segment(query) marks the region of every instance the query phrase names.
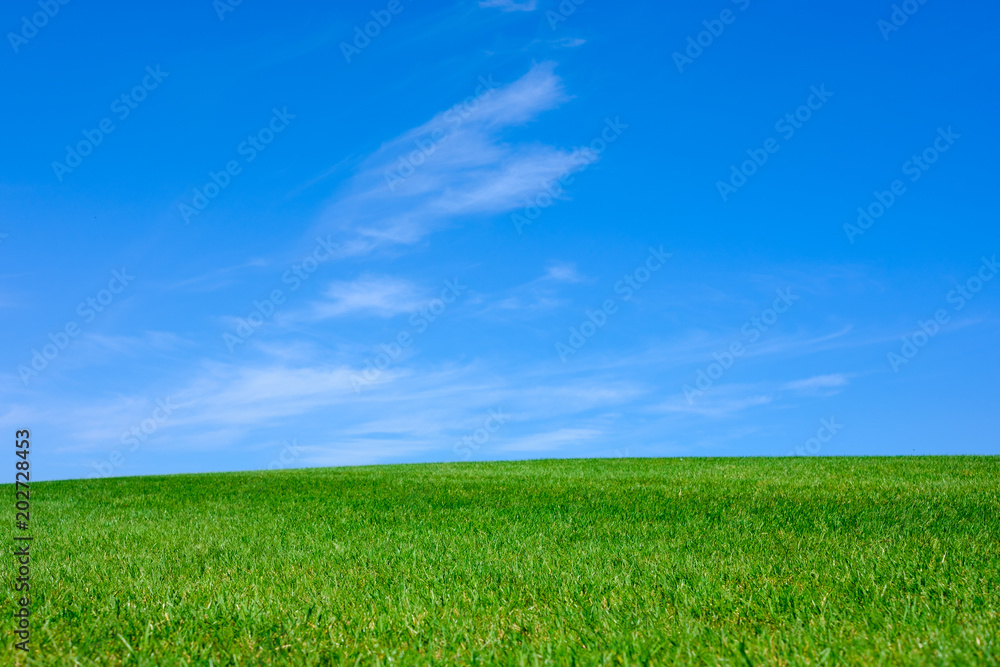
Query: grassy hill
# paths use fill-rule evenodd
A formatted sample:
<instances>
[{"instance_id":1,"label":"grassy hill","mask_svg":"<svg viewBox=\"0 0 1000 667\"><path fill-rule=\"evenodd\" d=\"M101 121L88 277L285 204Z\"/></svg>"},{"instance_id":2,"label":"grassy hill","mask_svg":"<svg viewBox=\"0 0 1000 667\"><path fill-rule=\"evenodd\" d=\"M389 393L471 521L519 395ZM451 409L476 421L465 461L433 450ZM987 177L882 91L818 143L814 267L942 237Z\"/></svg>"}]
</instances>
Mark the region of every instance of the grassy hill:
<instances>
[{"instance_id":1,"label":"grassy hill","mask_svg":"<svg viewBox=\"0 0 1000 667\"><path fill-rule=\"evenodd\" d=\"M897 459L643 459L392 466L33 483L33 662L46 665L467 664L998 664L1000 657L1000 459L991 457ZM4 569L4 619L13 613L13 577L10 557ZM15 657L9 629L0 662L12 665Z\"/></svg>"}]
</instances>

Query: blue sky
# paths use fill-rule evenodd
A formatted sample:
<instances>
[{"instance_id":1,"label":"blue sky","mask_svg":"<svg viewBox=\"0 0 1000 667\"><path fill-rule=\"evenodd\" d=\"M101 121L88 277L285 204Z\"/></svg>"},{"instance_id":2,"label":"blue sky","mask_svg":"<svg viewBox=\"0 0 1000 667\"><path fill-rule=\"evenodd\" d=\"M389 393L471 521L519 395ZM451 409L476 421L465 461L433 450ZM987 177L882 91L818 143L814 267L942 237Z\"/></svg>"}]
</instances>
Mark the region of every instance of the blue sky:
<instances>
[{"instance_id":1,"label":"blue sky","mask_svg":"<svg viewBox=\"0 0 1000 667\"><path fill-rule=\"evenodd\" d=\"M1 423L34 431L33 469L39 479L378 463L601 456L744 456L998 453L997 373L1000 290L997 224L997 4L984 2L832 3L757 2L619 3L532 0L267 3L183 2L163 5L15 0L0 15L7 41L0 81L8 93L0 181Z\"/></svg>"}]
</instances>

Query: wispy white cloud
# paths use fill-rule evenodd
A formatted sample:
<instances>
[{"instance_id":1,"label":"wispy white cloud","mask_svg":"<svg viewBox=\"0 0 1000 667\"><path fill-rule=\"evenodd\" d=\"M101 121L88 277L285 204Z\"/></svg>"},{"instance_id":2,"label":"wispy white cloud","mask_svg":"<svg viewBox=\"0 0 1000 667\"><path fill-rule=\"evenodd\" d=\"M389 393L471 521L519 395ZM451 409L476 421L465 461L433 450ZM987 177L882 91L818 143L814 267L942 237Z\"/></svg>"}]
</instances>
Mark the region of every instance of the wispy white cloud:
<instances>
[{"instance_id":1,"label":"wispy white cloud","mask_svg":"<svg viewBox=\"0 0 1000 667\"><path fill-rule=\"evenodd\" d=\"M146 331L138 335L108 335L96 333L87 334L82 338L81 343L91 353L99 352L104 353L109 352L119 354L136 354L153 351L167 352L192 347L196 344L172 332L160 331Z\"/></svg>"},{"instance_id":2,"label":"wispy white cloud","mask_svg":"<svg viewBox=\"0 0 1000 667\"><path fill-rule=\"evenodd\" d=\"M543 189L545 182L587 166L594 158L592 152L579 149L561 149L535 142L513 143L504 140L504 130L525 124L570 99L555 71L555 62L539 63L519 79L502 87L483 77L475 94L463 102L440 113L423 124L390 141L361 163L359 170L323 212L319 224L322 230L336 229L344 234L343 245L346 254L361 254L389 244L413 244L429 233L470 216L498 214L521 207L526 197Z\"/></svg>"},{"instance_id":3,"label":"wispy white cloud","mask_svg":"<svg viewBox=\"0 0 1000 667\"><path fill-rule=\"evenodd\" d=\"M581 274L573 263L553 262L547 266L543 274L527 283L510 288L500 296L495 295L491 297L480 295L479 303L484 304L479 313L483 314L495 311L510 311L515 310L539 312L567 305L570 301L558 295L558 287L562 284L573 284L591 282L591 279Z\"/></svg>"},{"instance_id":4,"label":"wispy white cloud","mask_svg":"<svg viewBox=\"0 0 1000 667\"><path fill-rule=\"evenodd\" d=\"M571 263L553 263L547 269L542 279L559 282L578 283L587 280L577 270L575 264Z\"/></svg>"},{"instance_id":5,"label":"wispy white cloud","mask_svg":"<svg viewBox=\"0 0 1000 667\"><path fill-rule=\"evenodd\" d=\"M838 373L815 376L787 382L726 383L718 384L703 392L697 399L689 401L683 394L679 393L658 405L656 409L661 412L716 418L727 418L750 409L769 405L798 396L809 395L831 396L838 393L850 383L850 375Z\"/></svg>"},{"instance_id":6,"label":"wispy white cloud","mask_svg":"<svg viewBox=\"0 0 1000 667\"><path fill-rule=\"evenodd\" d=\"M720 418L732 417L736 414L752 408L768 405L774 401L774 395L765 393L755 393L745 392L745 388L735 385L722 385L713 389L695 402L688 402L682 394L677 394L659 405L656 410L661 412L686 415L694 415L703 417Z\"/></svg>"},{"instance_id":7,"label":"wispy white cloud","mask_svg":"<svg viewBox=\"0 0 1000 667\"><path fill-rule=\"evenodd\" d=\"M339 281L331 283L324 292L324 300L313 303L308 315L313 319L324 319L354 314L363 314L387 317L415 311L426 299L422 299L416 286L409 281L387 276L365 274L352 281Z\"/></svg>"},{"instance_id":8,"label":"wispy white cloud","mask_svg":"<svg viewBox=\"0 0 1000 667\"><path fill-rule=\"evenodd\" d=\"M166 286L167 290L186 289L193 291L212 291L229 286L238 282L245 270L265 267L269 266L269 261L259 258L255 258L240 264L226 267L218 268L202 274L175 282Z\"/></svg>"},{"instance_id":9,"label":"wispy white cloud","mask_svg":"<svg viewBox=\"0 0 1000 667\"><path fill-rule=\"evenodd\" d=\"M806 392L840 388L849 384L849 377L844 374L829 374L825 375L820 375L800 380L787 383L783 386L784 389L793 391Z\"/></svg>"},{"instance_id":10,"label":"wispy white cloud","mask_svg":"<svg viewBox=\"0 0 1000 667\"><path fill-rule=\"evenodd\" d=\"M512 439L495 447L495 451L507 453L532 453L564 451L566 445L578 446L603 435L603 431L593 428L563 428L552 431L539 433Z\"/></svg>"},{"instance_id":11,"label":"wispy white cloud","mask_svg":"<svg viewBox=\"0 0 1000 667\"><path fill-rule=\"evenodd\" d=\"M479 0L479 6L483 8L498 8L505 12L518 11L534 11L537 7L537 0L523 0L519 2L516 0Z\"/></svg>"},{"instance_id":12,"label":"wispy white cloud","mask_svg":"<svg viewBox=\"0 0 1000 667\"><path fill-rule=\"evenodd\" d=\"M178 423L201 424L248 427L275 419L303 414L320 407L342 403L353 395L349 379L353 370L347 367L315 365L308 367L291 367L279 364L234 366L219 364L212 364L189 385L177 391L174 395L181 406L178 410Z\"/></svg>"},{"instance_id":13,"label":"wispy white cloud","mask_svg":"<svg viewBox=\"0 0 1000 667\"><path fill-rule=\"evenodd\" d=\"M330 466L349 466L370 465L395 462L422 455L440 448L439 439L393 438L384 438L366 437L354 439L339 438L333 441L299 447L304 454L299 461L302 465L315 467Z\"/></svg>"},{"instance_id":14,"label":"wispy white cloud","mask_svg":"<svg viewBox=\"0 0 1000 667\"><path fill-rule=\"evenodd\" d=\"M162 386L144 393L128 395L118 394L78 398L70 402L60 401L58 407L35 414L35 419L71 428L74 434L73 445L60 447L60 451L108 451L121 447L120 437L131 427L150 417L159 399L167 402L173 410L164 427L155 434L158 439L168 437L178 450L187 451L204 448L223 448L236 442L254 430L307 414L315 410L348 402L353 395L349 380L353 369L340 366L293 367L277 363L266 363L235 365L211 362L203 364L193 377L168 388Z\"/></svg>"}]
</instances>

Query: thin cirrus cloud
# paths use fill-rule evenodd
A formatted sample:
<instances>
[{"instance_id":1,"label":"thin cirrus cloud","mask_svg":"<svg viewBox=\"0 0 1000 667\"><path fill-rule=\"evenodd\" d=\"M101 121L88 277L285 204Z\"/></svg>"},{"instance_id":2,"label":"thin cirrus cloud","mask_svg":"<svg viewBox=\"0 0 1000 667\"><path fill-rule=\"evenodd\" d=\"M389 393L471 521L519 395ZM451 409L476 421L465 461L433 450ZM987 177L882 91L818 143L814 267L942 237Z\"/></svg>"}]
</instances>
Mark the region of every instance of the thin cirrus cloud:
<instances>
[{"instance_id":1,"label":"thin cirrus cloud","mask_svg":"<svg viewBox=\"0 0 1000 667\"><path fill-rule=\"evenodd\" d=\"M580 447L583 443L605 435L601 430L593 428L563 428L548 432L542 432L519 438L515 438L496 447L497 451L505 453L518 453L553 452L558 451L567 446Z\"/></svg>"},{"instance_id":2,"label":"thin cirrus cloud","mask_svg":"<svg viewBox=\"0 0 1000 667\"><path fill-rule=\"evenodd\" d=\"M728 418L748 410L772 404L776 398L775 393L757 393L762 389L757 385L725 385L714 387L698 401L688 402L682 394L677 394L653 408L654 412L714 419Z\"/></svg>"},{"instance_id":3,"label":"thin cirrus cloud","mask_svg":"<svg viewBox=\"0 0 1000 667\"><path fill-rule=\"evenodd\" d=\"M850 384L850 377L845 374L834 374L820 375L781 384L770 382L742 383L724 383L710 387L694 400L689 400L679 392L657 406L655 410L660 412L714 418L728 418L745 411L779 402L791 396L801 396L819 393L829 396L839 393Z\"/></svg>"},{"instance_id":4,"label":"thin cirrus cloud","mask_svg":"<svg viewBox=\"0 0 1000 667\"><path fill-rule=\"evenodd\" d=\"M835 390L849 384L849 377L844 374L827 374L796 381L790 382L784 385L784 389L795 391L812 391Z\"/></svg>"},{"instance_id":5,"label":"thin cirrus cloud","mask_svg":"<svg viewBox=\"0 0 1000 667\"><path fill-rule=\"evenodd\" d=\"M318 225L320 232L335 230L342 234L344 255L364 254L391 244L414 244L428 234L470 216L494 215L520 208L526 198L543 190L546 182L579 170L595 158L588 150L558 148L538 143L511 143L504 140L504 131L528 123L570 99L560 78L554 74L554 61L534 65L527 73L512 83L500 86L486 76L473 86L469 97L417 127L384 144L361 164L360 168L322 213Z\"/></svg>"},{"instance_id":6,"label":"thin cirrus cloud","mask_svg":"<svg viewBox=\"0 0 1000 667\"><path fill-rule=\"evenodd\" d=\"M587 282L589 278L579 273L574 263L556 262L549 265L543 274L527 283L513 287L504 295L496 299L488 300L480 296L478 303L484 304L479 313L484 314L499 311L520 311L524 312L548 310L566 305L568 301L558 293L558 287L564 284L574 284Z\"/></svg>"},{"instance_id":7,"label":"thin cirrus cloud","mask_svg":"<svg viewBox=\"0 0 1000 667\"><path fill-rule=\"evenodd\" d=\"M324 292L324 300L314 302L304 319L319 320L356 314L380 317L390 317L400 314L413 312L427 300L419 292L416 286L408 280L387 276L365 274L354 280L348 281L337 281L330 284Z\"/></svg>"},{"instance_id":8,"label":"thin cirrus cloud","mask_svg":"<svg viewBox=\"0 0 1000 667\"><path fill-rule=\"evenodd\" d=\"M534 11L537 7L537 0L526 0L519 2L516 0L480 0L479 5L482 8L497 8L505 12L518 11L526 11L524 12Z\"/></svg>"},{"instance_id":9,"label":"thin cirrus cloud","mask_svg":"<svg viewBox=\"0 0 1000 667\"><path fill-rule=\"evenodd\" d=\"M576 268L575 263L557 262L549 265L542 279L558 282L577 283L587 280L585 276L581 275Z\"/></svg>"}]
</instances>

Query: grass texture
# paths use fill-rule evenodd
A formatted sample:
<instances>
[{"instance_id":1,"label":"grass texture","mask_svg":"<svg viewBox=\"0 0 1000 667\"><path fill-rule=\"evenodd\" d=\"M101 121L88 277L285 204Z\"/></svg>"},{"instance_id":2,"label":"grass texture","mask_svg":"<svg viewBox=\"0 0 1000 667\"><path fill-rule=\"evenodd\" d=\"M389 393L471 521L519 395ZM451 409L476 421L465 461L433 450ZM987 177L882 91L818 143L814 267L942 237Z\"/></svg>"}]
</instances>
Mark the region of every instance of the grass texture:
<instances>
[{"instance_id":1,"label":"grass texture","mask_svg":"<svg viewBox=\"0 0 1000 667\"><path fill-rule=\"evenodd\" d=\"M1000 658L1000 461L997 457L918 457L910 458L664 459L587 460L388 466L32 483L32 650L27 664L50 665L668 665L999 664ZM13 650L13 558L3 567L5 638L0 664L25 664L24 653ZM3 486L11 512L13 522L13 486Z\"/></svg>"}]
</instances>

